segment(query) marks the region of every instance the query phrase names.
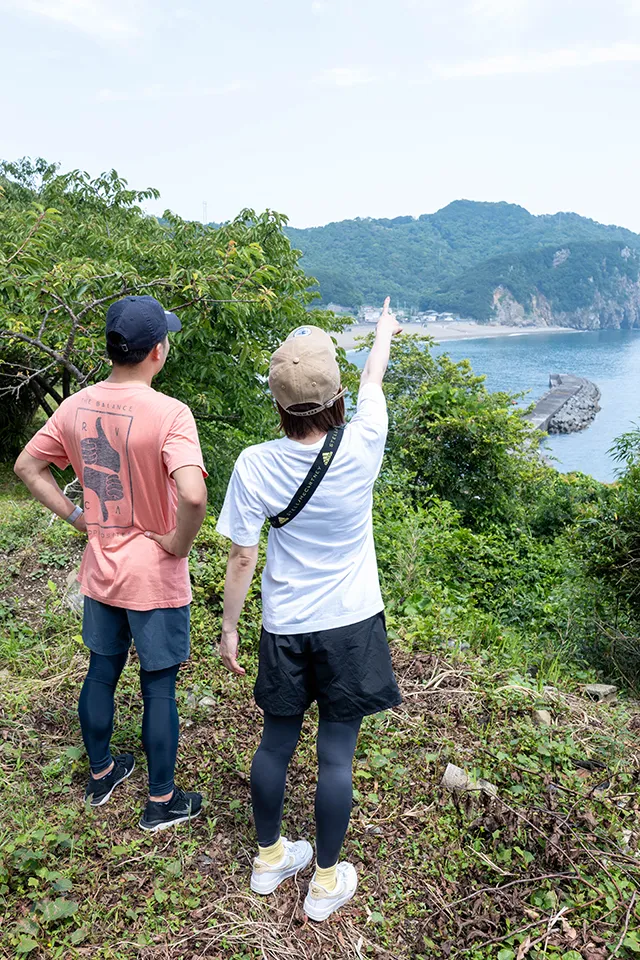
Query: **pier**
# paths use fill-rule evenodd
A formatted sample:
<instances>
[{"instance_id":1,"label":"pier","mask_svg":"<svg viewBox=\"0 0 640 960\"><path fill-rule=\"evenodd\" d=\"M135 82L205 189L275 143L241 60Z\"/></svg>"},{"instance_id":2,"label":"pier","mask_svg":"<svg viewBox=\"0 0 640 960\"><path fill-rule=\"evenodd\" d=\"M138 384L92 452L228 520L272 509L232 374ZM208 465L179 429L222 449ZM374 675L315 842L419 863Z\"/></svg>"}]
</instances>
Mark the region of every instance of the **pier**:
<instances>
[{"instance_id":1,"label":"pier","mask_svg":"<svg viewBox=\"0 0 640 960\"><path fill-rule=\"evenodd\" d=\"M551 374L550 379L550 390L539 400L531 413L526 418L539 430L547 432L574 432L585 428L591 423L599 409L600 390L590 381L570 374Z\"/></svg>"}]
</instances>

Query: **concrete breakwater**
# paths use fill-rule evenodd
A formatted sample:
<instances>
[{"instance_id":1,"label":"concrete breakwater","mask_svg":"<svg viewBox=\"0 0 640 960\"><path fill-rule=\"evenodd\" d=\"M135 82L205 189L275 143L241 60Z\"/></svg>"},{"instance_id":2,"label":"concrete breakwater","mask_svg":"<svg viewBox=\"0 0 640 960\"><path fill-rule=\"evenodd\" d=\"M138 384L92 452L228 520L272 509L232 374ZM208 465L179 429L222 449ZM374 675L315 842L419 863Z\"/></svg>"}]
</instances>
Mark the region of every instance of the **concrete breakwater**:
<instances>
[{"instance_id":1,"label":"concrete breakwater","mask_svg":"<svg viewBox=\"0 0 640 960\"><path fill-rule=\"evenodd\" d=\"M567 374L551 374L550 379L550 389L537 403L534 410L527 416L531 423L540 430L552 433L570 433L585 429L593 420L599 410L600 391L596 385L587 379Z\"/></svg>"}]
</instances>

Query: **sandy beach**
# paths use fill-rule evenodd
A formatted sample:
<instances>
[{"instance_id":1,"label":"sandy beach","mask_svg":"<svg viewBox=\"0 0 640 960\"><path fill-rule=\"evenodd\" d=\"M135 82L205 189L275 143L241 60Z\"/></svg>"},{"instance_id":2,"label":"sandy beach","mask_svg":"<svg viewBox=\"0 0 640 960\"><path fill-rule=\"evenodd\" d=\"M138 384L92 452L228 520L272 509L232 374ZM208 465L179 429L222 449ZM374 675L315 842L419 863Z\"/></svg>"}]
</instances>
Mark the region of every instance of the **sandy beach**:
<instances>
[{"instance_id":1,"label":"sandy beach","mask_svg":"<svg viewBox=\"0 0 640 960\"><path fill-rule=\"evenodd\" d=\"M533 335L547 333L556 333L579 332L572 328L557 327L511 326L492 324L482 324L471 321L452 321L450 322L431 322L426 324L406 323L402 324L403 332L407 334L419 334L433 337L438 342L452 340ZM339 346L348 351L357 348L357 338L365 336L375 330L375 324L360 324L335 335Z\"/></svg>"}]
</instances>

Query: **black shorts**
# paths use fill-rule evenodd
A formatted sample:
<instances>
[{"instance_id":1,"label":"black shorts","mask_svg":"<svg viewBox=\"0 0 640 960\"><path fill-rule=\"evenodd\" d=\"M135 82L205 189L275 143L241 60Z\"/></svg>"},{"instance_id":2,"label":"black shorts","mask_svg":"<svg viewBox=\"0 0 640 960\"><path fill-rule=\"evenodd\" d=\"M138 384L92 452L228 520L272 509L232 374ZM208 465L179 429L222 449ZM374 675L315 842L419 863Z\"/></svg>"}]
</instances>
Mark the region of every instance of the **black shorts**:
<instances>
[{"instance_id":1,"label":"black shorts","mask_svg":"<svg viewBox=\"0 0 640 960\"><path fill-rule=\"evenodd\" d=\"M352 720L399 705L402 701L393 671L387 639L384 612L363 621L329 630L301 634L283 635L270 633L263 628L260 641L259 670L254 692L256 702L263 711L278 716L292 716L305 712L314 700L318 703L320 717L330 721Z\"/></svg>"},{"instance_id":2,"label":"black shorts","mask_svg":"<svg viewBox=\"0 0 640 960\"><path fill-rule=\"evenodd\" d=\"M108 656L127 653L133 638L141 667L146 671L159 671L188 660L190 651L190 605L176 608L159 608L143 611L136 611L105 604L85 596L82 634L85 645L95 653Z\"/></svg>"}]
</instances>

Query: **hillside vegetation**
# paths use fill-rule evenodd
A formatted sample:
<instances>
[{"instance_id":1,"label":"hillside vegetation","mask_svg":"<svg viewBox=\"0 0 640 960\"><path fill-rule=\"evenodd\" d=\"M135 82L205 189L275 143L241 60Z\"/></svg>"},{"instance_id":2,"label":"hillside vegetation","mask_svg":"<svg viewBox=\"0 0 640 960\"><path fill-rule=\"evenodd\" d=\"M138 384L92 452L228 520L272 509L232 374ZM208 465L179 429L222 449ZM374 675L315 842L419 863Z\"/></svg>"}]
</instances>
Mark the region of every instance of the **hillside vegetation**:
<instances>
[{"instance_id":1,"label":"hillside vegetation","mask_svg":"<svg viewBox=\"0 0 640 960\"><path fill-rule=\"evenodd\" d=\"M493 316L496 288L504 288L530 318L539 323L562 321L577 326L595 326L597 316L603 326L634 326L640 324L640 294L637 285L640 262L640 236L623 228L603 225L571 213L532 217L524 208L511 204L456 201L434 214L389 220L358 219L302 230L286 227L289 238L303 252L302 267L318 279L323 300L355 308L364 303L377 303L389 292L397 304L427 310L451 311L483 321Z\"/></svg>"},{"instance_id":2,"label":"hillside vegetation","mask_svg":"<svg viewBox=\"0 0 640 960\"><path fill-rule=\"evenodd\" d=\"M536 435L509 393L489 393L468 364L432 354L429 339L397 338L385 384L390 416L389 444L375 494L374 527L392 653L404 701L399 709L365 720L356 756L353 822L344 852L359 870L359 894L325 925L306 923L300 909L307 873L266 900L250 894L248 881L255 842L250 810L249 765L260 734L260 716L252 698L260 624L260 581L254 582L240 628L245 678L227 674L217 655L227 545L215 532L215 519L236 449L277 435L276 415L263 379L272 345L307 314L309 281L283 232L283 217L246 211L229 226L210 231L167 215L164 227L144 216L133 193L115 172L98 180L24 165L5 169L0 198L0 367L5 441L0 477L0 954L9 957L114 960L328 960L468 958L472 960L629 960L640 953L640 646L640 432L622 436L615 447L621 478L610 487L583 475L561 476L538 458ZM141 705L134 654L120 684L114 747L135 750L138 770L107 806L88 810L81 802L88 769L76 716L77 697L88 659L69 597L84 539L30 500L11 472L10 452L67 393L106 375L100 317L124 288L158 292L186 318L159 387L194 405L209 470L210 511L189 561L194 593L192 655L178 679L182 725L177 782L204 792L205 816L171 834L144 835L135 827L145 796L145 768L140 746ZM284 829L294 836L313 837L314 711L291 769ZM442 781L450 763L466 770L470 789L451 791ZM614 681L618 698L595 703L586 686L597 680ZM359 373L340 355L344 383L354 396ZM316 320L328 327L336 318L319 311ZM74 477L55 472L61 486Z\"/></svg>"}]
</instances>

